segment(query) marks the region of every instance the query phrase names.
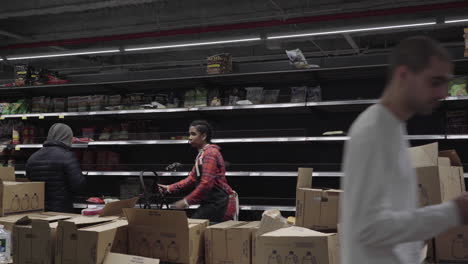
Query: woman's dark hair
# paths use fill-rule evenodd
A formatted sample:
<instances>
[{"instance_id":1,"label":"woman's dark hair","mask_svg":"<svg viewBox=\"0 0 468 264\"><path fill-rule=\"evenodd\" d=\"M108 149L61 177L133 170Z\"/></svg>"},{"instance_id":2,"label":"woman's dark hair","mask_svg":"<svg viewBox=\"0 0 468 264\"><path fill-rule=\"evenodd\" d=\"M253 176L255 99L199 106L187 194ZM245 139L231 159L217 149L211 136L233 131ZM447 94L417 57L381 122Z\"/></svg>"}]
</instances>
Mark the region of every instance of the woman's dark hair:
<instances>
[{"instance_id":1,"label":"woman's dark hair","mask_svg":"<svg viewBox=\"0 0 468 264\"><path fill-rule=\"evenodd\" d=\"M193 121L190 125L191 127L195 127L199 133L207 135L206 136L206 141L211 144L211 140L213 135L213 131L212 127L207 121L201 120L195 120L197 121Z\"/></svg>"}]
</instances>

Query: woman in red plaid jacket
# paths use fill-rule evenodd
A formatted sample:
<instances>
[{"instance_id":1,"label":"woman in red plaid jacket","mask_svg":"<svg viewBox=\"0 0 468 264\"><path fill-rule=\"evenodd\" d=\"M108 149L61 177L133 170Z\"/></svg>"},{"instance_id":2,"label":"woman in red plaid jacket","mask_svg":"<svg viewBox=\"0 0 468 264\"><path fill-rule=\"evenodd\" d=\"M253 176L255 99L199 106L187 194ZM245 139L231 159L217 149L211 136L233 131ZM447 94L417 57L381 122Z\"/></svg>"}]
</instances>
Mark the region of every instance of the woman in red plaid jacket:
<instances>
[{"instance_id":1,"label":"woman in red plaid jacket","mask_svg":"<svg viewBox=\"0 0 468 264\"><path fill-rule=\"evenodd\" d=\"M191 218L200 219L208 219L212 222L220 222L230 220L236 220L238 212L238 199L237 195L229 185L225 176L225 165L224 160L220 152L220 147L211 143L212 131L211 126L205 121L195 121L190 125L189 132L189 142L193 147L198 149L199 153L196 158L194 167L187 178L171 185L159 185L163 190L169 193L174 193L189 189L194 189L191 193L183 199L175 203L175 207L179 209L187 208L190 205L199 204L200 206Z\"/></svg>"}]
</instances>

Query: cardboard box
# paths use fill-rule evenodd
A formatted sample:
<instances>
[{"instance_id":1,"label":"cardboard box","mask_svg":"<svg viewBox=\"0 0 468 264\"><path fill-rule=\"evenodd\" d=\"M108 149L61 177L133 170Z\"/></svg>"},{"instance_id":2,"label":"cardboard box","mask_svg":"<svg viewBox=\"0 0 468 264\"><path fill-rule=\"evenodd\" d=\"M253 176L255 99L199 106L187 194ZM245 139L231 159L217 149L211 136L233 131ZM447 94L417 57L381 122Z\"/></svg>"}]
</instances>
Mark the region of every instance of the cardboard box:
<instances>
[{"instance_id":1,"label":"cardboard box","mask_svg":"<svg viewBox=\"0 0 468 264\"><path fill-rule=\"evenodd\" d=\"M68 214L62 215L59 213L49 213L35 214L24 216L16 220L13 227L12 237L13 249L13 259L16 264L31 263L53 263L55 244L55 236L57 225L57 221L67 219L76 216Z\"/></svg>"},{"instance_id":2,"label":"cardboard box","mask_svg":"<svg viewBox=\"0 0 468 264\"><path fill-rule=\"evenodd\" d=\"M32 219L36 219L50 221L55 221L63 219L65 219L60 216L65 216L69 218L74 217L80 216L81 215L65 213L53 212L40 212L36 213L26 213L11 215L3 217L0 217L0 225L4 225L5 229L9 231L13 231L13 228L18 221L19 220L25 217L27 217L32 220Z\"/></svg>"},{"instance_id":3,"label":"cardboard box","mask_svg":"<svg viewBox=\"0 0 468 264\"><path fill-rule=\"evenodd\" d=\"M300 226L317 230L322 230L337 229L337 225L339 220L339 198L342 192L341 190L330 190L312 189L312 169L308 168L299 168L296 196L296 226Z\"/></svg>"},{"instance_id":4,"label":"cardboard box","mask_svg":"<svg viewBox=\"0 0 468 264\"><path fill-rule=\"evenodd\" d=\"M329 234L314 231L300 227L289 227L270 232L257 237L255 262L259 264L272 263L311 263L340 264L339 253L339 245L337 233Z\"/></svg>"},{"instance_id":5,"label":"cardboard box","mask_svg":"<svg viewBox=\"0 0 468 264\"><path fill-rule=\"evenodd\" d=\"M453 199L465 191L465 187L463 171L460 160L455 151L448 151L438 152L438 143L433 143L431 144L410 148L410 153L413 163L413 165L416 169L418 180L419 197L421 206L425 206L439 204Z\"/></svg>"},{"instance_id":6,"label":"cardboard box","mask_svg":"<svg viewBox=\"0 0 468 264\"><path fill-rule=\"evenodd\" d=\"M45 184L42 182L16 182L15 173L14 168L8 167L0 167L0 216L20 213L25 212L36 212L44 210L44 188Z\"/></svg>"},{"instance_id":7,"label":"cardboard box","mask_svg":"<svg viewBox=\"0 0 468 264\"><path fill-rule=\"evenodd\" d=\"M436 237L435 241L436 257L439 262L448 263L468 263L468 226L460 226L452 229Z\"/></svg>"},{"instance_id":8,"label":"cardboard box","mask_svg":"<svg viewBox=\"0 0 468 264\"><path fill-rule=\"evenodd\" d=\"M114 253L109 253L105 259L104 264L158 264L161 262L157 259L147 258L122 254Z\"/></svg>"},{"instance_id":9,"label":"cardboard box","mask_svg":"<svg viewBox=\"0 0 468 264\"><path fill-rule=\"evenodd\" d=\"M103 210L100 214L101 217L106 216L124 216L123 209L126 208L134 208L139 199L140 198L136 197L134 198L128 199L109 203L104 206Z\"/></svg>"},{"instance_id":10,"label":"cardboard box","mask_svg":"<svg viewBox=\"0 0 468 264\"><path fill-rule=\"evenodd\" d=\"M235 221L228 221L217 225L209 226L205 232L205 264L251 264L251 258L252 238L253 234L261 222L254 222L250 223Z\"/></svg>"},{"instance_id":11,"label":"cardboard box","mask_svg":"<svg viewBox=\"0 0 468 264\"><path fill-rule=\"evenodd\" d=\"M55 258L55 264L67 264L90 263L99 263L95 260L102 262L105 257L101 254L106 251L106 247L110 250L111 245L104 243L109 240L112 245L114 231L120 226L127 225L124 220L113 222L117 217L79 217L71 219L59 221L57 231ZM104 227L104 224L110 224L110 227ZM93 229L94 226L98 229ZM112 239L107 237L112 236Z\"/></svg>"},{"instance_id":12,"label":"cardboard box","mask_svg":"<svg viewBox=\"0 0 468 264\"><path fill-rule=\"evenodd\" d=\"M99 264L103 262L105 257L110 251L118 228L129 225L126 220L117 220L112 222L90 227L83 228L78 231L77 252L77 264Z\"/></svg>"},{"instance_id":13,"label":"cardboard box","mask_svg":"<svg viewBox=\"0 0 468 264\"><path fill-rule=\"evenodd\" d=\"M116 234L111 252L144 257L159 259L164 262L166 261L176 263L191 264L204 263L204 233L209 223L207 220L196 220L188 219L184 211L162 210L124 209L124 212L128 220L128 227L123 227L119 228Z\"/></svg>"}]
</instances>

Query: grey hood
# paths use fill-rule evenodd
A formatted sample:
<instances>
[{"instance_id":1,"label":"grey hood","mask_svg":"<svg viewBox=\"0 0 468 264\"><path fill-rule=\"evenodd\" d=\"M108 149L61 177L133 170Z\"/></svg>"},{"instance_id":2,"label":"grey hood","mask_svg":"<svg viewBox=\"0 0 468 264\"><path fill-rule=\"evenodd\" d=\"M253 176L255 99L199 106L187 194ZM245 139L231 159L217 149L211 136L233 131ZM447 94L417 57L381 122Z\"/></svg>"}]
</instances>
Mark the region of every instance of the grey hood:
<instances>
[{"instance_id":1,"label":"grey hood","mask_svg":"<svg viewBox=\"0 0 468 264\"><path fill-rule=\"evenodd\" d=\"M73 135L72 129L67 125L62 123L57 123L51 126L48 134L47 141L50 142L54 141L63 143L64 144L69 147L73 146L72 145Z\"/></svg>"}]
</instances>

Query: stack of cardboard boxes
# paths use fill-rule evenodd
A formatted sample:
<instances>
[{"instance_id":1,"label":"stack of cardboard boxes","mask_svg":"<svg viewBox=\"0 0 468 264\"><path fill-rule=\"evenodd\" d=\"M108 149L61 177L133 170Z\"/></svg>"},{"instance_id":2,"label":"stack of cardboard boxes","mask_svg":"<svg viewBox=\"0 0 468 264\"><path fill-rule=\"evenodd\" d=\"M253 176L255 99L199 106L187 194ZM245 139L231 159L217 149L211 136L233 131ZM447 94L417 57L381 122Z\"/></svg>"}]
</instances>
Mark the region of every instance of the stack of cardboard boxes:
<instances>
[{"instance_id":1,"label":"stack of cardboard boxes","mask_svg":"<svg viewBox=\"0 0 468 264\"><path fill-rule=\"evenodd\" d=\"M337 228L339 216L339 204L340 190L334 190L312 189L312 174L313 170L309 168L300 168L298 172L298 179L296 195L296 226L292 227L284 228L269 232L256 237L254 252L255 256L255 263L310 263L339 264L339 242L337 233Z\"/></svg>"},{"instance_id":2,"label":"stack of cardboard boxes","mask_svg":"<svg viewBox=\"0 0 468 264\"><path fill-rule=\"evenodd\" d=\"M450 201L465 191L464 173L461 162L456 152L452 150L439 152L437 143L411 148L410 153L413 163L413 165L416 169L418 180L419 198L421 206L428 206ZM428 258L433 261L464 263L468 263L468 227L464 226L455 228L436 237L435 239L428 241Z\"/></svg>"}]
</instances>

